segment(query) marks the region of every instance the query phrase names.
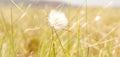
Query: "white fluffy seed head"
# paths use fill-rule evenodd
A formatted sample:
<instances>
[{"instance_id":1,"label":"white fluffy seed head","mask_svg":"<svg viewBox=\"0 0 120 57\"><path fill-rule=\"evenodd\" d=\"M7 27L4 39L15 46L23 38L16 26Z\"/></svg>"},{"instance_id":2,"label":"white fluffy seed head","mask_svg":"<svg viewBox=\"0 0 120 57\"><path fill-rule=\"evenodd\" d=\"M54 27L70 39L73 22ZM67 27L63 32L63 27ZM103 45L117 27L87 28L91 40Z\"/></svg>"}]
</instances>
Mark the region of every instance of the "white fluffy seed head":
<instances>
[{"instance_id":1,"label":"white fluffy seed head","mask_svg":"<svg viewBox=\"0 0 120 57\"><path fill-rule=\"evenodd\" d=\"M64 13L59 11L53 10L51 10L49 16L48 17L48 21L51 27L52 27L58 30L65 29L66 25L67 27L68 22L67 18Z\"/></svg>"}]
</instances>

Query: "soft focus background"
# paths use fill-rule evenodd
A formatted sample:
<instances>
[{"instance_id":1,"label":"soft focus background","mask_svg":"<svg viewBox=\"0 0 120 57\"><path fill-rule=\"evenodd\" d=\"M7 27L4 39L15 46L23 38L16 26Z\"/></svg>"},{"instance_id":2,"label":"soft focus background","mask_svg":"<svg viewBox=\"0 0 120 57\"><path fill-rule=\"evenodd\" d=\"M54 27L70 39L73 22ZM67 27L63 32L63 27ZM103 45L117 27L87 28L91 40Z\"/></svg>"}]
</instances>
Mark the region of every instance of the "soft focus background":
<instances>
[{"instance_id":1,"label":"soft focus background","mask_svg":"<svg viewBox=\"0 0 120 57\"><path fill-rule=\"evenodd\" d=\"M120 0L0 0L0 57L120 57ZM60 11L65 13L65 14L68 19L69 23L65 30L52 30L48 22L48 16L51 10L53 10L54 9ZM54 41L55 45L53 45L52 46L53 41L52 40L54 37Z\"/></svg>"},{"instance_id":2,"label":"soft focus background","mask_svg":"<svg viewBox=\"0 0 120 57\"><path fill-rule=\"evenodd\" d=\"M85 1L86 0L13 0L17 3L25 3L23 4L30 3L39 3L40 4L42 2L52 2L50 3L54 2L58 2L70 4L75 6L79 6L84 5ZM109 5L109 7L120 7L120 2L119 4L120 0L88 0L87 3L88 1L88 6L104 6ZM6 4L11 3L10 0L0 0L0 4Z\"/></svg>"}]
</instances>

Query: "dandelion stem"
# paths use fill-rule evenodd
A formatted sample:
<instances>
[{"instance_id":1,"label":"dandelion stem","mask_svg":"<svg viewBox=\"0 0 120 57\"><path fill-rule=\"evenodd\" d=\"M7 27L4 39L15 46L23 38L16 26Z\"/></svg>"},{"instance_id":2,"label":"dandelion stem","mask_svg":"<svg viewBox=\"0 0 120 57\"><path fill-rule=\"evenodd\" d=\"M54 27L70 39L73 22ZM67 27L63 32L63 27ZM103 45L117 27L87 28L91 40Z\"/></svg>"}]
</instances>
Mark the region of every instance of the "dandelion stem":
<instances>
[{"instance_id":1,"label":"dandelion stem","mask_svg":"<svg viewBox=\"0 0 120 57\"><path fill-rule=\"evenodd\" d=\"M54 32L54 29L52 28L51 27L52 31L52 43L53 53L53 57L56 57L55 50L55 46L54 35L53 36Z\"/></svg>"},{"instance_id":2,"label":"dandelion stem","mask_svg":"<svg viewBox=\"0 0 120 57\"><path fill-rule=\"evenodd\" d=\"M62 47L64 54L66 54L67 57L69 57L67 53L66 53L61 41L59 38L58 34L57 33L55 29L55 33L59 42L61 47Z\"/></svg>"}]
</instances>

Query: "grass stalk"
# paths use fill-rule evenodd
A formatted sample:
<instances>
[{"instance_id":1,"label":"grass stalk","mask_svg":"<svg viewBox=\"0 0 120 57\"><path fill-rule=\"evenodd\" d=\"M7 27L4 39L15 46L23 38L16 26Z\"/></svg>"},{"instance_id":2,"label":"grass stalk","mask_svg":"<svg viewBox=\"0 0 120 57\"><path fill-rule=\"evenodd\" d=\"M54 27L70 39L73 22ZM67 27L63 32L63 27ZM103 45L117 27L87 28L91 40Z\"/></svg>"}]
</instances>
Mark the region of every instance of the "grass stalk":
<instances>
[{"instance_id":1,"label":"grass stalk","mask_svg":"<svg viewBox=\"0 0 120 57\"><path fill-rule=\"evenodd\" d=\"M49 51L49 55L48 56L50 57L51 55L51 50L52 46L52 42L51 40ZM52 35L53 35L53 34L52 33Z\"/></svg>"},{"instance_id":2,"label":"grass stalk","mask_svg":"<svg viewBox=\"0 0 120 57\"><path fill-rule=\"evenodd\" d=\"M12 9L13 5L11 8L11 28L10 26L11 30L11 34L10 37L11 35L10 42L11 46L10 44L10 49L11 53L10 51L12 57L15 57L14 44L14 38L13 40L14 36L13 37L14 34L13 29L14 31L13 26L13 21L12 14L13 16L12 11Z\"/></svg>"},{"instance_id":3,"label":"grass stalk","mask_svg":"<svg viewBox=\"0 0 120 57\"><path fill-rule=\"evenodd\" d=\"M52 31L52 45L51 43L52 47L52 52L53 56L51 57L56 57L55 48L55 44L54 33L54 29L52 28L51 27Z\"/></svg>"},{"instance_id":4,"label":"grass stalk","mask_svg":"<svg viewBox=\"0 0 120 57\"><path fill-rule=\"evenodd\" d=\"M61 47L63 51L66 56L66 57L70 57L68 56L68 52L67 54L64 48L60 39L59 40L59 36L56 31L55 29L55 33L59 42Z\"/></svg>"},{"instance_id":5,"label":"grass stalk","mask_svg":"<svg viewBox=\"0 0 120 57\"><path fill-rule=\"evenodd\" d=\"M8 52L9 50L9 55L6 55L10 57L15 57L14 51L14 47L13 34L13 27L12 20L13 22L12 17L12 6L10 11L11 13L11 25L10 30L11 28L10 32L11 30L11 35L9 32L9 28L6 22L5 18L2 11L1 13L0 11L2 19L3 20L1 20L4 28L5 30L5 35L6 33L5 38L9 38L10 44L11 44L9 49Z\"/></svg>"},{"instance_id":6,"label":"grass stalk","mask_svg":"<svg viewBox=\"0 0 120 57\"><path fill-rule=\"evenodd\" d=\"M5 35L5 39L9 37L8 27L6 23L5 18L2 11L0 12L1 14L1 20L0 20L2 24L5 31L6 37ZM4 56L6 55L1 55Z\"/></svg>"},{"instance_id":7,"label":"grass stalk","mask_svg":"<svg viewBox=\"0 0 120 57\"><path fill-rule=\"evenodd\" d=\"M86 16L85 14L86 23L88 22L88 12L87 9L88 11L87 7L88 9L87 4L87 0L85 0L85 10ZM87 57L89 57L89 48L88 46L87 50L86 54L87 52ZM88 33L87 26L86 24L86 32L87 33ZM89 43L89 40L88 41Z\"/></svg>"},{"instance_id":8,"label":"grass stalk","mask_svg":"<svg viewBox=\"0 0 120 57\"><path fill-rule=\"evenodd\" d=\"M68 40L68 44L67 48L68 56L70 57L70 32L68 32L67 35ZM71 9L71 4L70 6L68 10L68 19L70 20ZM70 27L70 21L68 24L68 31ZM70 5L71 3L71 2L70 0Z\"/></svg>"},{"instance_id":9,"label":"grass stalk","mask_svg":"<svg viewBox=\"0 0 120 57\"><path fill-rule=\"evenodd\" d=\"M78 22L77 26L78 28L77 37L77 57L80 57L80 24Z\"/></svg>"}]
</instances>

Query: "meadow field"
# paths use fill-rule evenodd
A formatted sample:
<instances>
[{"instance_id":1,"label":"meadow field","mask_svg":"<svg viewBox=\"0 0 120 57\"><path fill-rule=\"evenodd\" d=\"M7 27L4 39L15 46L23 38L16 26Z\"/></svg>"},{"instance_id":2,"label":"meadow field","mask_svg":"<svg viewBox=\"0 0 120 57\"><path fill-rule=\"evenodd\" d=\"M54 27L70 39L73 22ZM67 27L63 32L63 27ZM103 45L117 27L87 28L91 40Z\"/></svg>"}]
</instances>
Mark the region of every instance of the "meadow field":
<instances>
[{"instance_id":1,"label":"meadow field","mask_svg":"<svg viewBox=\"0 0 120 57\"><path fill-rule=\"evenodd\" d=\"M14 6L10 6L6 7L1 6L0 9L0 57L120 57L120 8L100 7L89 7L86 9L85 7L73 8L55 8L45 7L41 8L35 7L22 7L18 8ZM66 30L56 30L51 28L48 22L48 18L49 12L53 9L59 10L63 12L64 12L68 19L68 25L66 28ZM54 45L51 43L54 42Z\"/></svg>"}]
</instances>

